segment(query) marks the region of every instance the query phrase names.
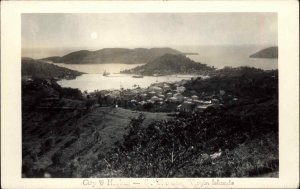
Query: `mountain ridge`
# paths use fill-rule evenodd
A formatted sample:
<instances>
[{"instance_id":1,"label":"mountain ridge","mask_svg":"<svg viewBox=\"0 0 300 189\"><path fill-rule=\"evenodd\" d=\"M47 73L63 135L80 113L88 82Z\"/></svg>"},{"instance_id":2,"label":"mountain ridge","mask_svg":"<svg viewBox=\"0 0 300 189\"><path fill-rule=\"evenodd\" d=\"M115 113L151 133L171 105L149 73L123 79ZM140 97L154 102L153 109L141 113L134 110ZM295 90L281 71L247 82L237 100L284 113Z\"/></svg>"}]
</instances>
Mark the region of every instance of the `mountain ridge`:
<instances>
[{"instance_id":1,"label":"mountain ridge","mask_svg":"<svg viewBox=\"0 0 300 189\"><path fill-rule=\"evenodd\" d=\"M169 54L183 54L180 51L167 47L163 48L137 48L133 49L123 48L106 48L94 51L90 51L86 50L75 51L60 57L49 57L42 59L57 63L76 64L90 64L113 63L122 63L129 64L146 63L151 61L158 57L168 53Z\"/></svg>"}]
</instances>

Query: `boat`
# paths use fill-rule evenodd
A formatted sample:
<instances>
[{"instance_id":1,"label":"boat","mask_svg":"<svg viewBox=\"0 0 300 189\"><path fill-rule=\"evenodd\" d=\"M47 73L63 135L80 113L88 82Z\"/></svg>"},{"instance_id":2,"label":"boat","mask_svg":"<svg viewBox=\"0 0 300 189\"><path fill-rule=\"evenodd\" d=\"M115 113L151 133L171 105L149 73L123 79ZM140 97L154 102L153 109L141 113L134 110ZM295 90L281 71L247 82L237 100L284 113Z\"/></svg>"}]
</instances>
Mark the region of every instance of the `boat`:
<instances>
[{"instance_id":1,"label":"boat","mask_svg":"<svg viewBox=\"0 0 300 189\"><path fill-rule=\"evenodd\" d=\"M103 76L107 76L111 74L108 72L106 72L106 69L103 73Z\"/></svg>"},{"instance_id":2,"label":"boat","mask_svg":"<svg viewBox=\"0 0 300 189\"><path fill-rule=\"evenodd\" d=\"M145 76L141 75L134 75L131 77L136 78L143 78Z\"/></svg>"}]
</instances>

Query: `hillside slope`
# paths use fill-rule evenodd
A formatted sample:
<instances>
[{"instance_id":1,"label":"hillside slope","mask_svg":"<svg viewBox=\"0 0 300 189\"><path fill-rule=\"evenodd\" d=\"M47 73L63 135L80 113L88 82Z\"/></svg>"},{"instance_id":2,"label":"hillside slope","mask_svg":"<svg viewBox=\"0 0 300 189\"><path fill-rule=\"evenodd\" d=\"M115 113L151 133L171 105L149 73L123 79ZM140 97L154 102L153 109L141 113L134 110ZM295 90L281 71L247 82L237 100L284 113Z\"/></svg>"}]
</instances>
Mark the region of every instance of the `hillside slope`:
<instances>
[{"instance_id":1,"label":"hillside slope","mask_svg":"<svg viewBox=\"0 0 300 189\"><path fill-rule=\"evenodd\" d=\"M98 157L103 156L110 150L115 143L123 141L123 135L127 133L126 128L130 121L130 117L137 117L140 113L120 108L106 107L95 107L92 109L86 109L86 105L87 101L78 95L78 97L71 99L70 94L65 94L66 89L62 88L53 81L49 82L47 80L33 79L33 81L22 81L22 152L23 162L22 171L23 177L44 177L45 172L49 173L54 177L89 177L96 169L89 170L88 167L97 162ZM155 120L163 119L166 120L170 119L166 113L155 113L145 112L146 119L145 126ZM53 96L57 96L63 92L62 98L53 98ZM78 94L76 89L72 93ZM94 133L98 134L97 138Z\"/></svg>"},{"instance_id":2,"label":"hillside slope","mask_svg":"<svg viewBox=\"0 0 300 189\"><path fill-rule=\"evenodd\" d=\"M54 62L58 63L81 64L89 64L112 63L123 63L130 64L141 63L145 63L154 60L154 59L167 53L172 54L180 54L182 53L174 49L168 48L152 48L148 49L144 48L129 49L125 48L105 48L100 50L94 51L90 51L84 50L73 52L59 58L54 58ZM50 58L45 58L48 59Z\"/></svg>"},{"instance_id":3,"label":"hillside slope","mask_svg":"<svg viewBox=\"0 0 300 189\"><path fill-rule=\"evenodd\" d=\"M259 51L249 56L252 58L278 58L278 47L268 47L270 48L266 48Z\"/></svg>"},{"instance_id":4,"label":"hillside slope","mask_svg":"<svg viewBox=\"0 0 300 189\"><path fill-rule=\"evenodd\" d=\"M84 73L80 72L61 67L51 64L29 58L22 58L22 62L21 69L22 77L25 76L35 77L48 79L52 78L63 79L61 78L69 79L74 78Z\"/></svg>"},{"instance_id":5,"label":"hillside slope","mask_svg":"<svg viewBox=\"0 0 300 189\"><path fill-rule=\"evenodd\" d=\"M144 65L136 67L131 70L125 70L124 73L135 73L145 75L161 74L165 75L174 74L204 74L206 75L215 70L214 68L210 67L205 64L195 62L192 60L183 55L179 54L176 55L172 54L166 54Z\"/></svg>"}]
</instances>

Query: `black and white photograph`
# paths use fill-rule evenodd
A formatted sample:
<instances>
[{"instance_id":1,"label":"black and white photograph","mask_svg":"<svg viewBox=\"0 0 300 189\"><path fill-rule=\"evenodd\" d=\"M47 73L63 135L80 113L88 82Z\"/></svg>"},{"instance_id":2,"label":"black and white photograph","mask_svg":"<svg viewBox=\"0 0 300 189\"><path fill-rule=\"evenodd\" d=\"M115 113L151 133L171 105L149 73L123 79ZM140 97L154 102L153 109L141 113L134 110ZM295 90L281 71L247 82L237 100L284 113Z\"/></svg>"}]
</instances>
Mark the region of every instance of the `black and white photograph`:
<instances>
[{"instance_id":1,"label":"black and white photograph","mask_svg":"<svg viewBox=\"0 0 300 189\"><path fill-rule=\"evenodd\" d=\"M1 88L1 125L2 145L1 172L9 167L3 162L13 157L19 159L15 162L18 169L12 169L20 180L28 183L35 180L53 182L57 179L76 179L77 188L138 187L144 182L146 188L163 187L187 187L180 184L180 179L188 179L192 187L209 188L237 187L242 186L236 179L273 179L274 183L285 178L289 167L299 166L299 162L294 159L299 139L296 133L299 128L299 95L298 86L290 82L299 76L294 54L287 56L289 49L299 47L281 43L284 39L288 40L295 28L285 28L283 34L281 24L284 17L285 9L274 11L259 9L248 9L229 11L212 10L208 5L207 11L175 11L171 8L160 11L136 11L128 11L124 8L116 11L108 5L108 11L88 11L80 8L63 11L47 11L46 7L39 8L24 6L24 12L20 12L17 23L19 30L14 40L19 42L18 53L9 55L2 53ZM17 55L15 67L16 74L9 75L8 70L14 67L8 61ZM1 38L5 40L11 34L1 31ZM294 72L286 72L289 62ZM6 172L4 176L10 180L12 174ZM6 132L10 126L19 130ZM12 14L6 11L3 16ZM50 2L49 10L54 7ZM2 25L9 25L7 20ZM291 164L287 165L286 157ZM14 143L20 147L15 149ZM14 94L18 94L16 100ZM31 185L37 187L42 185Z\"/></svg>"},{"instance_id":2,"label":"black and white photograph","mask_svg":"<svg viewBox=\"0 0 300 189\"><path fill-rule=\"evenodd\" d=\"M22 14L22 177L226 177L278 177L278 70L277 13L130 13L128 14Z\"/></svg>"}]
</instances>

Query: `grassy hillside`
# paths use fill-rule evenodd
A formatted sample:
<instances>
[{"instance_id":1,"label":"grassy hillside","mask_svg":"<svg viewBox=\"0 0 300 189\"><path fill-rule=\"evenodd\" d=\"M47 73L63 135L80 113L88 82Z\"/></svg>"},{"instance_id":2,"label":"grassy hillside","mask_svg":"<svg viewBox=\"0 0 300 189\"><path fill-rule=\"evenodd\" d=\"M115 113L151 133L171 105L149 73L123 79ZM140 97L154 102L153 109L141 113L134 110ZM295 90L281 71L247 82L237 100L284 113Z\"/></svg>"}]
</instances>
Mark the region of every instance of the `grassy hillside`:
<instances>
[{"instance_id":1,"label":"grassy hillside","mask_svg":"<svg viewBox=\"0 0 300 189\"><path fill-rule=\"evenodd\" d=\"M151 61L160 56L167 53L174 54L179 54L182 53L174 49L168 48L153 48L149 49L143 48L130 49L122 48L107 48L95 51L90 51L84 50L73 52L62 57L53 60L58 63L63 62L61 63L84 64L88 64L111 63L125 63L129 64L140 63L145 63Z\"/></svg>"},{"instance_id":2,"label":"grassy hillside","mask_svg":"<svg viewBox=\"0 0 300 189\"><path fill-rule=\"evenodd\" d=\"M26 76L42 78L49 78L47 79L54 78L60 79L65 78L67 79L74 78L84 73L60 67L55 65L43 62L39 60L36 60L28 58L22 58L22 62L21 69L22 76Z\"/></svg>"},{"instance_id":3,"label":"grassy hillside","mask_svg":"<svg viewBox=\"0 0 300 189\"><path fill-rule=\"evenodd\" d=\"M210 67L205 64L197 63L183 55L179 54L176 55L172 54L166 54L153 60L142 66L139 66L130 70L125 70L124 73L135 73L145 75L162 74L166 75L171 74L206 74L204 75L210 74L210 72L214 71L214 68Z\"/></svg>"},{"instance_id":4,"label":"grassy hillside","mask_svg":"<svg viewBox=\"0 0 300 189\"><path fill-rule=\"evenodd\" d=\"M97 164L98 157L106 156L106 154L116 142L122 142L124 133L125 134L129 131L125 128L129 123L131 118L138 117L139 113L120 108L106 107L101 107L87 108L89 100L83 97L75 89L72 91L62 88L53 81L50 82L46 80L36 79L32 81L22 81L22 150L23 164L22 169L23 177L44 177L45 172L49 173L54 177L89 177L96 171L96 167L92 167ZM146 126L155 120L165 119L166 120L171 119L164 113L149 113L145 112L146 119L144 125ZM61 99L57 97L61 94Z\"/></svg>"},{"instance_id":5,"label":"grassy hillside","mask_svg":"<svg viewBox=\"0 0 300 189\"><path fill-rule=\"evenodd\" d=\"M278 47L268 47L270 48L263 49L249 56L252 58L278 58Z\"/></svg>"}]
</instances>

